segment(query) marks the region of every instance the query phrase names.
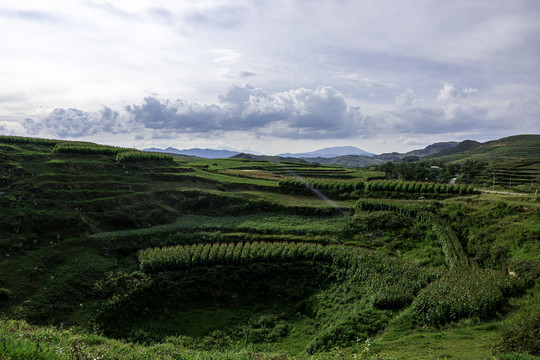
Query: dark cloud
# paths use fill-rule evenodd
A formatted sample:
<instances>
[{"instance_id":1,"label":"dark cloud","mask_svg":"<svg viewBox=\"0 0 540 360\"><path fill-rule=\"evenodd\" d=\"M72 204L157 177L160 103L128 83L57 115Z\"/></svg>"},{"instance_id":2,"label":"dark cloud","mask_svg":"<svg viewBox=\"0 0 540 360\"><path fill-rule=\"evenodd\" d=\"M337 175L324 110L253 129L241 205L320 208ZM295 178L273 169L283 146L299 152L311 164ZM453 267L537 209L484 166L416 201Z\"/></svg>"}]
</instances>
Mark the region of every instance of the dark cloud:
<instances>
[{"instance_id":1,"label":"dark cloud","mask_svg":"<svg viewBox=\"0 0 540 360\"><path fill-rule=\"evenodd\" d=\"M121 127L118 121L119 113L105 106L103 109L95 113L88 112L76 109L67 109L57 108L47 116L39 122L36 122L31 119L25 119L23 125L30 134L46 133L56 135L62 137L79 137L96 134L101 132L112 133L117 133L121 131Z\"/></svg>"},{"instance_id":2,"label":"dark cloud","mask_svg":"<svg viewBox=\"0 0 540 360\"><path fill-rule=\"evenodd\" d=\"M256 76L259 74L253 72L247 71L241 71L237 73L240 78L246 78Z\"/></svg>"},{"instance_id":3,"label":"dark cloud","mask_svg":"<svg viewBox=\"0 0 540 360\"><path fill-rule=\"evenodd\" d=\"M143 104L126 106L125 110L133 116L134 121L149 129L158 129L181 132L204 132L221 129L222 120L225 117L223 113L224 109L215 105L201 105L194 103L178 100L172 102L167 100L162 102L154 97L146 97Z\"/></svg>"},{"instance_id":4,"label":"dark cloud","mask_svg":"<svg viewBox=\"0 0 540 360\"><path fill-rule=\"evenodd\" d=\"M161 101L154 97L147 97L142 104L126 106L126 110L133 118L135 122L145 128L176 133L202 133L232 131L248 131L290 138L314 138L337 137L342 138L354 136L361 132L368 132L363 126L365 119L359 108L348 107L341 93L331 87L319 87L314 90L304 88L271 94L247 84L243 86L234 85L225 93L218 97L220 104L202 105L181 100L171 101Z\"/></svg>"},{"instance_id":5,"label":"dark cloud","mask_svg":"<svg viewBox=\"0 0 540 360\"><path fill-rule=\"evenodd\" d=\"M235 78L244 79L260 75L258 74L253 72L247 71L230 71L222 75L223 77L230 78Z\"/></svg>"}]
</instances>

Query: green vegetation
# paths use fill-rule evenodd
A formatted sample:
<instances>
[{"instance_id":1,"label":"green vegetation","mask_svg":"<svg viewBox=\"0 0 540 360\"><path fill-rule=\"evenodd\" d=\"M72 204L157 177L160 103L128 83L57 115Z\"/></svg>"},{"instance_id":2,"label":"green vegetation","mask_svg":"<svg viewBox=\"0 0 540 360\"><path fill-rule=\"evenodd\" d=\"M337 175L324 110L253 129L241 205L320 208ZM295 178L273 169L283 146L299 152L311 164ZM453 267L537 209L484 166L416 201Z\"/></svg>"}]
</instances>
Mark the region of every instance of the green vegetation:
<instances>
[{"instance_id":1,"label":"green vegetation","mask_svg":"<svg viewBox=\"0 0 540 360\"><path fill-rule=\"evenodd\" d=\"M445 152L454 159L428 171L437 177L404 180L419 162L396 164L374 170L350 169L305 163L236 159L202 159L167 155L81 142L2 136L0 144L0 359L363 359L423 359L444 358L477 359L532 359L540 354L538 339L540 260L540 203L536 195L537 161L520 149L536 140L528 137L511 138L462 152ZM479 193L495 168L505 185L496 189L519 190L518 194ZM448 186L445 179L457 170L459 185Z\"/></svg>"},{"instance_id":2,"label":"green vegetation","mask_svg":"<svg viewBox=\"0 0 540 360\"><path fill-rule=\"evenodd\" d=\"M150 153L139 151L125 151L117 153L116 160L118 162L130 162L153 161L172 161L173 157L169 155L158 153Z\"/></svg>"},{"instance_id":3,"label":"green vegetation","mask_svg":"<svg viewBox=\"0 0 540 360\"><path fill-rule=\"evenodd\" d=\"M57 143L52 152L60 153L75 154L92 154L109 155L113 155L130 150L130 149L108 146L102 146L94 144L86 143Z\"/></svg>"}]
</instances>

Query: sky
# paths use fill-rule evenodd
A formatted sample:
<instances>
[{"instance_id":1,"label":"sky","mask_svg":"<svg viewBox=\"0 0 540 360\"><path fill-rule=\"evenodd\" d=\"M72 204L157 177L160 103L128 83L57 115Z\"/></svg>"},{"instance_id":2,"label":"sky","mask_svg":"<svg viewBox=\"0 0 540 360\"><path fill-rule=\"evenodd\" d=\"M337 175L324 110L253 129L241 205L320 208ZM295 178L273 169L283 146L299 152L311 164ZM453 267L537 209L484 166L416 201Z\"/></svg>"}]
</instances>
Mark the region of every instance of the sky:
<instances>
[{"instance_id":1,"label":"sky","mask_svg":"<svg viewBox=\"0 0 540 360\"><path fill-rule=\"evenodd\" d=\"M139 148L160 147L224 149L272 155L287 152L305 152L331 146L352 145L373 153L416 150L438 141L493 140L516 134L540 134L540 1L534 0L295 0L120 0L112 1L46 0L20 0L0 3L0 134L79 140Z\"/></svg>"}]
</instances>

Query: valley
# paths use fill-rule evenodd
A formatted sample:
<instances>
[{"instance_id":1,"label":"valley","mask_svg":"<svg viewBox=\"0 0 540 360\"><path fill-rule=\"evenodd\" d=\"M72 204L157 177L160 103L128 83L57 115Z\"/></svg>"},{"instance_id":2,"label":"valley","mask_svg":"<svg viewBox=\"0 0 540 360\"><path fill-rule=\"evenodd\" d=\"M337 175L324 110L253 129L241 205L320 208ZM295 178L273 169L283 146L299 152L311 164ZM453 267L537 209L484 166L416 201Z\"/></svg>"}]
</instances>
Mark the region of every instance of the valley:
<instances>
[{"instance_id":1,"label":"valley","mask_svg":"<svg viewBox=\"0 0 540 360\"><path fill-rule=\"evenodd\" d=\"M494 359L536 359L540 354L537 332L540 325L540 202L537 194L539 174L539 137L523 135L452 152L450 147L411 162L355 168L288 159L241 158L208 159L63 140L0 136L0 358L13 359ZM448 185L448 176L456 177L456 185ZM426 169L422 179L412 178Z\"/></svg>"}]
</instances>

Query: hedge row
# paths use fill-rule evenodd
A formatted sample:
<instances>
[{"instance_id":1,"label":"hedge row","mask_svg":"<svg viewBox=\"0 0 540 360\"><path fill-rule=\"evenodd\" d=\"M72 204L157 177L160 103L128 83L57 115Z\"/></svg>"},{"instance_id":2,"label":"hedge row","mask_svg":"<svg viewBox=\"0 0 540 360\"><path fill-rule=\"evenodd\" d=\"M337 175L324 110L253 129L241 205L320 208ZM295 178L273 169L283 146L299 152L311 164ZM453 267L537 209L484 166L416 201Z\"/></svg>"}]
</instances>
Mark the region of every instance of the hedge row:
<instances>
[{"instance_id":1,"label":"hedge row","mask_svg":"<svg viewBox=\"0 0 540 360\"><path fill-rule=\"evenodd\" d=\"M437 277L436 273L429 273L423 269L390 257L371 251L359 248L335 245L324 246L319 244L307 243L275 242L239 242L235 243L211 243L148 249L140 251L138 255L141 269L150 272L185 269L200 266L209 266L219 264L245 264L259 262L323 261L348 268L355 272L359 279L367 282L371 288L372 302L376 307L385 309L394 308L401 308L411 303L416 293Z\"/></svg>"},{"instance_id":2,"label":"hedge row","mask_svg":"<svg viewBox=\"0 0 540 360\"><path fill-rule=\"evenodd\" d=\"M407 194L422 194L437 195L441 194L456 195L460 194L465 195L477 193L474 189L466 185L451 185L423 182L388 181L390 180L363 182L365 181L330 181L326 180L316 181L309 181L302 179L292 178L288 178L279 181L278 185L283 191L294 193L303 193L320 192L329 197L338 199L357 198L365 194L381 192Z\"/></svg>"},{"instance_id":3,"label":"hedge row","mask_svg":"<svg viewBox=\"0 0 540 360\"><path fill-rule=\"evenodd\" d=\"M366 192L373 192L384 191L408 193L433 194L453 194L468 195L477 193L472 187L465 185L452 185L429 182L412 182L400 181L384 180L382 181L371 181L366 184Z\"/></svg>"},{"instance_id":4,"label":"hedge row","mask_svg":"<svg viewBox=\"0 0 540 360\"><path fill-rule=\"evenodd\" d=\"M116 158L116 162L131 162L154 161L173 161L173 157L171 155L156 153L147 152L139 151L125 151L117 153Z\"/></svg>"},{"instance_id":5,"label":"hedge row","mask_svg":"<svg viewBox=\"0 0 540 360\"><path fill-rule=\"evenodd\" d=\"M80 154L88 154L111 155L115 155L122 152L133 150L136 149L123 148L119 147L107 146L98 145L81 143L82 144L72 143L60 143L53 148L53 152L59 153Z\"/></svg>"},{"instance_id":6,"label":"hedge row","mask_svg":"<svg viewBox=\"0 0 540 360\"><path fill-rule=\"evenodd\" d=\"M60 141L58 140L39 138L30 137L10 136L0 136L0 143L15 144L32 144L43 145L54 146Z\"/></svg>"}]
</instances>

